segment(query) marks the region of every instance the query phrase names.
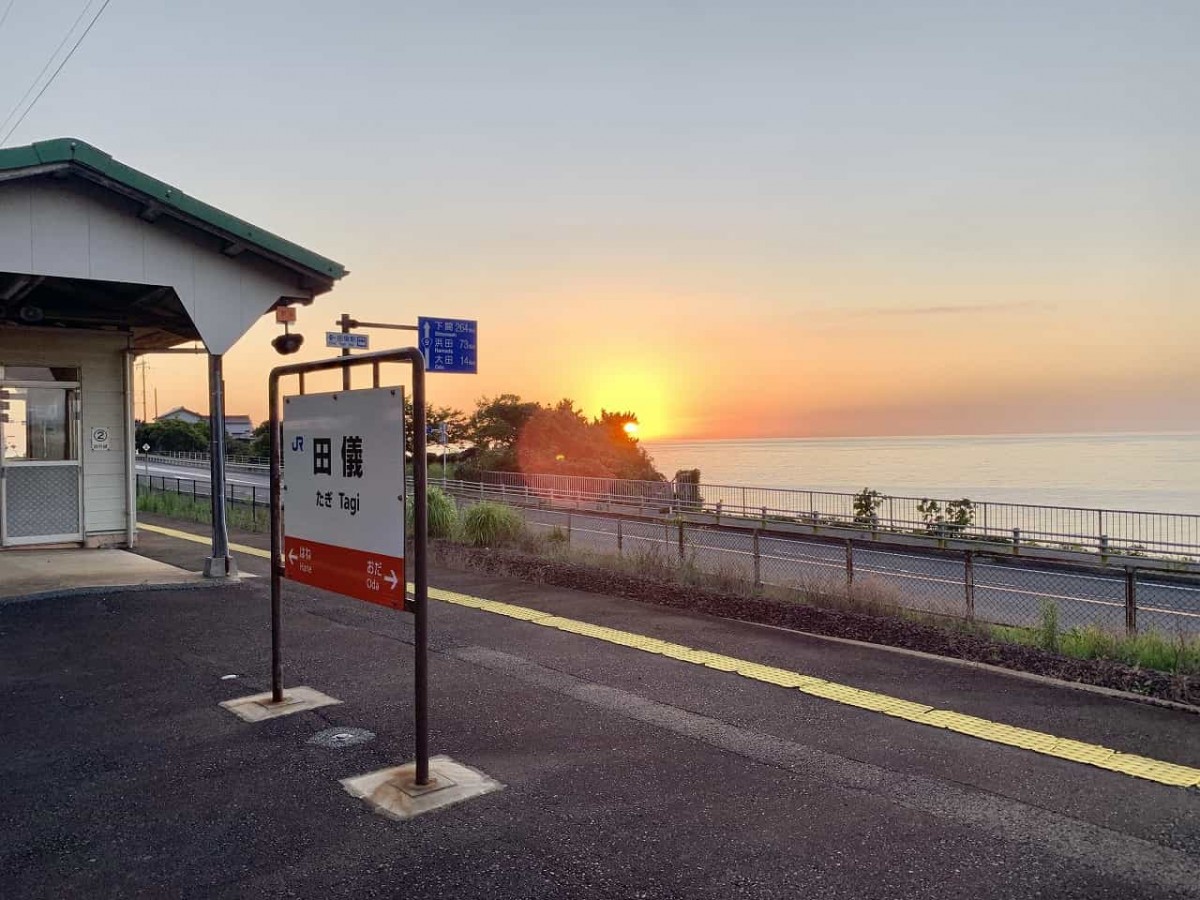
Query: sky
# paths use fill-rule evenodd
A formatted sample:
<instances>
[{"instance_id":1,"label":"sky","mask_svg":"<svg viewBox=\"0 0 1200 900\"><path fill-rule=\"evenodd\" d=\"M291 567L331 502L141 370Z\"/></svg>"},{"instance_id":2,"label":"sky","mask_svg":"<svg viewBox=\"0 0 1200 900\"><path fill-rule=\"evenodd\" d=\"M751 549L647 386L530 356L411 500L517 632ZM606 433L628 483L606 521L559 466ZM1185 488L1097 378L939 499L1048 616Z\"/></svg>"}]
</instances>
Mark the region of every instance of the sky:
<instances>
[{"instance_id":1,"label":"sky","mask_svg":"<svg viewBox=\"0 0 1200 900\"><path fill-rule=\"evenodd\" d=\"M367 2L115 0L6 145L73 135L194 195L347 265L351 274L298 318L308 343L300 358L323 357L323 333L343 310L360 319L413 323L419 314L479 320L479 375L431 375L431 401L470 410L479 397L508 392L547 402L570 396L591 415L603 408L637 411L645 438L1178 430L1195 428L1200 410L1200 53L1200 4L1193 2L632 2ZM0 31L0 116L15 105L86 3L16 0ZM227 355L228 412L264 417L275 323L264 320ZM151 356L148 383L161 412L180 404L204 410L207 397L200 360ZM401 342L405 332L374 332L373 348Z\"/></svg>"}]
</instances>

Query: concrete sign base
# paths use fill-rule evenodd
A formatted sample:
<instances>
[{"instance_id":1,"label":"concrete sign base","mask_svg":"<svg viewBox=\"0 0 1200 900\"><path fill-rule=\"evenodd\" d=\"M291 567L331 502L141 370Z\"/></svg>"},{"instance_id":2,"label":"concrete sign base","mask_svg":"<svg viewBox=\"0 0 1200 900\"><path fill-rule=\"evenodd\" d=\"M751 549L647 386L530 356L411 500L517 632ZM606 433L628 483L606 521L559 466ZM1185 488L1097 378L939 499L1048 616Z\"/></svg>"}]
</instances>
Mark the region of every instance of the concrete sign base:
<instances>
[{"instance_id":1,"label":"concrete sign base","mask_svg":"<svg viewBox=\"0 0 1200 900\"><path fill-rule=\"evenodd\" d=\"M340 781L348 793L365 801L379 814L398 820L404 820L502 789L503 785L480 772L443 755L430 758L430 784L420 785L415 784L415 763L381 770Z\"/></svg>"},{"instance_id":2,"label":"concrete sign base","mask_svg":"<svg viewBox=\"0 0 1200 900\"><path fill-rule=\"evenodd\" d=\"M271 703L272 692L267 692L222 702L218 705L248 722L256 722L330 705L339 704L343 702L309 687L301 686L285 690L283 694L284 700L279 703Z\"/></svg>"}]
</instances>

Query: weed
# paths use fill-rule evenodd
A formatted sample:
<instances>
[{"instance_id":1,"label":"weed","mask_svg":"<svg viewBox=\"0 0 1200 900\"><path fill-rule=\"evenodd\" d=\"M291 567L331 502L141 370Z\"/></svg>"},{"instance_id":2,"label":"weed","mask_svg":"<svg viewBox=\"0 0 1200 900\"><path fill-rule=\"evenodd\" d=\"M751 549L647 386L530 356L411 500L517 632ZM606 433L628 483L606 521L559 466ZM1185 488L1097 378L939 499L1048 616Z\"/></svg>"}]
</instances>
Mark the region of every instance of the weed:
<instances>
[{"instance_id":1,"label":"weed","mask_svg":"<svg viewBox=\"0 0 1200 900\"><path fill-rule=\"evenodd\" d=\"M427 492L427 519L428 537L436 539L453 539L457 536L460 525L458 509L453 499L438 487L430 486ZM413 494L406 495L406 524L408 533L413 535L414 517Z\"/></svg>"},{"instance_id":2,"label":"weed","mask_svg":"<svg viewBox=\"0 0 1200 900\"><path fill-rule=\"evenodd\" d=\"M461 522L462 537L466 543L480 547L492 547L516 541L525 529L524 522L519 513L509 506L489 501L485 501L472 506L463 514Z\"/></svg>"},{"instance_id":3,"label":"weed","mask_svg":"<svg viewBox=\"0 0 1200 900\"><path fill-rule=\"evenodd\" d=\"M190 495L168 492L139 490L137 497L137 508L139 512L145 512L198 523L211 523L211 501L206 497L193 499ZM254 507L240 503L227 503L226 511L228 525L242 531L265 532L269 530L269 510L260 505Z\"/></svg>"},{"instance_id":4,"label":"weed","mask_svg":"<svg viewBox=\"0 0 1200 900\"><path fill-rule=\"evenodd\" d=\"M1037 630L1038 644L1041 648L1050 652L1059 652L1060 648L1059 612L1057 604L1049 600L1042 599L1040 606L1040 621Z\"/></svg>"}]
</instances>

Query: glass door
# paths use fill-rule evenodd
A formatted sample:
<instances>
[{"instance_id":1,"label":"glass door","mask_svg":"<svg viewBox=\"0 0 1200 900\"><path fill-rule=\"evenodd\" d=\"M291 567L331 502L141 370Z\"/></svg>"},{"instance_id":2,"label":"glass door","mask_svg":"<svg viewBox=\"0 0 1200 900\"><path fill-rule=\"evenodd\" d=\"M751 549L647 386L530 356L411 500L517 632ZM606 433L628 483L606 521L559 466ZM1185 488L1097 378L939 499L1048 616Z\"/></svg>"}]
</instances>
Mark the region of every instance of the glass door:
<instances>
[{"instance_id":1,"label":"glass door","mask_svg":"<svg viewBox=\"0 0 1200 900\"><path fill-rule=\"evenodd\" d=\"M79 450L79 391L77 370L36 367L0 367L0 544L7 545L82 541L81 464Z\"/></svg>"}]
</instances>

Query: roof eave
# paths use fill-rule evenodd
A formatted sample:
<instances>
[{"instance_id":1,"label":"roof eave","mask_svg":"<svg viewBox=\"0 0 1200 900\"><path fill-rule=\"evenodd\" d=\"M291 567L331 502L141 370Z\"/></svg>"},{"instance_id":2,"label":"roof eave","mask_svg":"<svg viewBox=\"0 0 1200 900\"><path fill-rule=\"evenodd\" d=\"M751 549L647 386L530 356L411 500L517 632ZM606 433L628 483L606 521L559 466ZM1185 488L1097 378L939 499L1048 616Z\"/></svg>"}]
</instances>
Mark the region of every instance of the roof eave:
<instances>
[{"instance_id":1,"label":"roof eave","mask_svg":"<svg viewBox=\"0 0 1200 900\"><path fill-rule=\"evenodd\" d=\"M0 151L0 181L71 170L109 190L158 209L192 227L227 241L227 249L239 247L304 276L310 290L316 295L332 289L334 283L349 272L344 266L186 194L182 191L128 166L85 142L67 137Z\"/></svg>"}]
</instances>

